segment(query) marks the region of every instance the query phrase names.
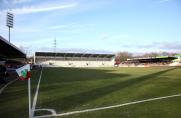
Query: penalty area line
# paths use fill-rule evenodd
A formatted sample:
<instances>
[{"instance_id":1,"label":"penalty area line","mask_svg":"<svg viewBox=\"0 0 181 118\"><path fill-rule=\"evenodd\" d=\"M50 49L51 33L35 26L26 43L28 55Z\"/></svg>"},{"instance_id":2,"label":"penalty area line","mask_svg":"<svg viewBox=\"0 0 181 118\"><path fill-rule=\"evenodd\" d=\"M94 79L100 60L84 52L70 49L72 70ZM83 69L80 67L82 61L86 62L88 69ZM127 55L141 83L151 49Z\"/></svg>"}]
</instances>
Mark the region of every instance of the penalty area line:
<instances>
[{"instance_id":1,"label":"penalty area line","mask_svg":"<svg viewBox=\"0 0 181 118\"><path fill-rule=\"evenodd\" d=\"M181 95L181 94L175 94L177 95L172 95L168 96L158 97L147 99L142 100L138 101L131 102L122 104L115 105L104 107L100 107L91 109L87 109L78 111L67 112L59 114L51 115L34 116L34 118L44 118L51 117L62 116L66 116L70 115L83 113L88 112L98 111L103 110L109 109L116 108L124 106L132 105L141 103L153 101L165 99L177 97L180 97Z\"/></svg>"}]
</instances>

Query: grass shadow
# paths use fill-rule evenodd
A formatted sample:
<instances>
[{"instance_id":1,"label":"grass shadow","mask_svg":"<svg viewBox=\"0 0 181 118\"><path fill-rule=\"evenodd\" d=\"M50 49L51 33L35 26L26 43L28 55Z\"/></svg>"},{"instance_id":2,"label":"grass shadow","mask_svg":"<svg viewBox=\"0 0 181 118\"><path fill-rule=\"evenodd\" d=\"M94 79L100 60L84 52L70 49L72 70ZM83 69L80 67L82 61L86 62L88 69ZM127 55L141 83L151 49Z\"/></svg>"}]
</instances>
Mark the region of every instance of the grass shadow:
<instances>
[{"instance_id":1,"label":"grass shadow","mask_svg":"<svg viewBox=\"0 0 181 118\"><path fill-rule=\"evenodd\" d=\"M129 87L137 84L146 80L151 79L165 73L173 70L177 68L172 68L170 69L169 69L161 71L147 75L146 75L139 77L130 79L126 81L122 81L115 84L109 85L104 87L98 88L85 92L80 93L67 96L63 98L55 98L54 101L43 103L44 104L53 104L53 105L57 104L59 108L60 107L62 108L60 109L67 111L65 110L70 110L76 107L86 103L102 97L116 91L118 91L127 87ZM106 73L109 79L110 75L109 74L114 74L112 76L114 75L114 77L119 76L120 76L119 74L107 73ZM51 103L54 102L56 102L57 100L59 104L55 103ZM104 73L105 75L105 72Z\"/></svg>"},{"instance_id":2,"label":"grass shadow","mask_svg":"<svg viewBox=\"0 0 181 118\"><path fill-rule=\"evenodd\" d=\"M110 73L114 71L112 70L104 70L96 69L74 68L64 68L56 69L58 68L52 69L46 68L43 70L43 74L42 78L45 78L41 81L46 81L46 78L50 78L48 79L54 80L58 82L62 82L66 83L66 82L83 81L96 80L100 79L98 80L105 79L103 80L108 79L112 79L118 77L124 77L129 76L129 74L115 73ZM50 81L50 83L54 83L54 81Z\"/></svg>"}]
</instances>

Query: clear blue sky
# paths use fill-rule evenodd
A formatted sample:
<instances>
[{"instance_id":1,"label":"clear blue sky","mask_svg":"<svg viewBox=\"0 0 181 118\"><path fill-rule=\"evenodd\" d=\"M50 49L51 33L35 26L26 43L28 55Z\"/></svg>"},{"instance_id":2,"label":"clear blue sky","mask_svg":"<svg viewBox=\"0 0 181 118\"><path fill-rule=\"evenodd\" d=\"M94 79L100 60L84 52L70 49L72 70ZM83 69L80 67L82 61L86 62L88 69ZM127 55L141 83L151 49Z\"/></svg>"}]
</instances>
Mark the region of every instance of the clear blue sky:
<instances>
[{"instance_id":1,"label":"clear blue sky","mask_svg":"<svg viewBox=\"0 0 181 118\"><path fill-rule=\"evenodd\" d=\"M57 50L62 51L68 50L73 51L79 51L83 50L109 52L127 51L139 53L140 52L156 52L165 51L181 53L181 0L0 0L0 35L8 39L8 30L6 26L6 12L10 9L15 14L14 23L14 28L10 31L12 31L11 39L13 44L26 48L28 52L41 51L49 51L53 50L53 41L56 36L57 42Z\"/></svg>"}]
</instances>

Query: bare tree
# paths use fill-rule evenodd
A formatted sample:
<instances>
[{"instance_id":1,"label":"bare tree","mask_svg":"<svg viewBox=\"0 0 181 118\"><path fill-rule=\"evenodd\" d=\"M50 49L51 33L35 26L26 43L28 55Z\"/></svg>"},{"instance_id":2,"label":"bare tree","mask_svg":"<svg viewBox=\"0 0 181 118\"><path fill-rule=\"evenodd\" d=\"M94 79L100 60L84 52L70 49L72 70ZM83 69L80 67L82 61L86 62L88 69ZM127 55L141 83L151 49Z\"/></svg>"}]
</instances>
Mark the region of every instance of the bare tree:
<instances>
[{"instance_id":1,"label":"bare tree","mask_svg":"<svg viewBox=\"0 0 181 118\"><path fill-rule=\"evenodd\" d=\"M163 56L175 56L177 53L163 52L161 52L160 55Z\"/></svg>"},{"instance_id":2,"label":"bare tree","mask_svg":"<svg viewBox=\"0 0 181 118\"><path fill-rule=\"evenodd\" d=\"M128 52L118 52L116 55L116 59L119 59L121 61L125 61L129 58L132 58L132 54Z\"/></svg>"},{"instance_id":3,"label":"bare tree","mask_svg":"<svg viewBox=\"0 0 181 118\"><path fill-rule=\"evenodd\" d=\"M160 54L155 52L150 52L152 53L147 53L143 54L143 57L155 57L160 56Z\"/></svg>"}]
</instances>

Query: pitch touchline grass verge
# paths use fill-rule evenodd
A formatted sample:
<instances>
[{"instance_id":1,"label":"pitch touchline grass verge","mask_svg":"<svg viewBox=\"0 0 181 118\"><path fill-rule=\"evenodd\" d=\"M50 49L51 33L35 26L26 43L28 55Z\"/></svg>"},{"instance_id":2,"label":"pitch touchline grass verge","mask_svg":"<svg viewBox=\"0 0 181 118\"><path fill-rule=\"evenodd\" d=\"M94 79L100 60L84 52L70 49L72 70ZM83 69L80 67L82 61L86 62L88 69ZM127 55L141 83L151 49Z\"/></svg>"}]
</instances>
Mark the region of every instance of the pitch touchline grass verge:
<instances>
[{"instance_id":1,"label":"pitch touchline grass verge","mask_svg":"<svg viewBox=\"0 0 181 118\"><path fill-rule=\"evenodd\" d=\"M33 118L35 110L37 101L38 94L39 90L40 82L41 81L43 68L42 67L41 71L38 83L36 90L36 92L33 100L32 111L31 109L32 113L31 115Z\"/></svg>"},{"instance_id":2,"label":"pitch touchline grass verge","mask_svg":"<svg viewBox=\"0 0 181 118\"><path fill-rule=\"evenodd\" d=\"M17 80L18 80L18 78L9 82L0 89L0 94L2 94L2 93L5 89L7 87L11 84Z\"/></svg>"},{"instance_id":3,"label":"pitch touchline grass verge","mask_svg":"<svg viewBox=\"0 0 181 118\"><path fill-rule=\"evenodd\" d=\"M131 102L122 104L115 105L104 107L100 107L91 109L87 109L78 111L67 112L59 114L49 115L35 116L33 117L36 118L41 118L52 117L61 116L65 116L70 115L83 113L88 112L90 112L104 110L109 109L116 108L124 106L132 105L146 102L154 101L164 99L172 98L176 97L180 97L181 95L181 94L177 94L173 95L160 97L158 97L147 99L142 100L138 101Z\"/></svg>"}]
</instances>

